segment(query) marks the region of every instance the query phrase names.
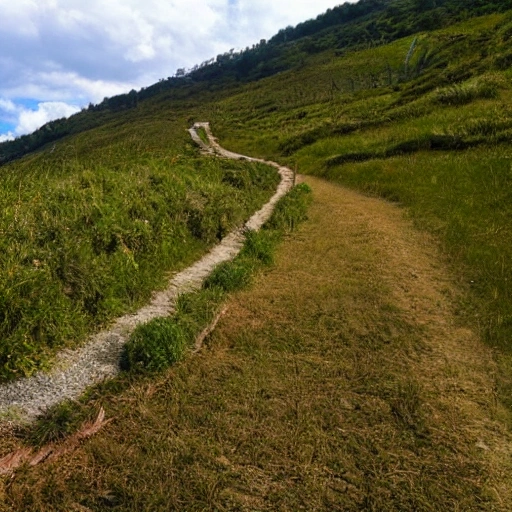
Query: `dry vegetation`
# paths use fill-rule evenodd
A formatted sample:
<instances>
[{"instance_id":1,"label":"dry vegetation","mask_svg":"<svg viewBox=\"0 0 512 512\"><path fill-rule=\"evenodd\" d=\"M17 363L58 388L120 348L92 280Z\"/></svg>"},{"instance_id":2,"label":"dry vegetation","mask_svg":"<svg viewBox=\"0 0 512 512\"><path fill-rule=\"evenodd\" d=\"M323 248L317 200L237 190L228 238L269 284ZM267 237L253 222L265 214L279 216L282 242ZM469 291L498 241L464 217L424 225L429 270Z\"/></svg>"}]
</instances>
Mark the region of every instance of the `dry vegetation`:
<instances>
[{"instance_id":1,"label":"dry vegetation","mask_svg":"<svg viewBox=\"0 0 512 512\"><path fill-rule=\"evenodd\" d=\"M315 198L308 223L278 251L275 267L259 276L251 290L238 292L228 304L228 310L204 350L156 379L135 381L118 397L99 400L115 421L68 458L19 473L2 487L6 510L376 510L510 510L511 438L502 423L505 413L495 399L493 356L458 319L455 305L460 297L431 239L414 231L396 207L311 179Z\"/></svg>"}]
</instances>

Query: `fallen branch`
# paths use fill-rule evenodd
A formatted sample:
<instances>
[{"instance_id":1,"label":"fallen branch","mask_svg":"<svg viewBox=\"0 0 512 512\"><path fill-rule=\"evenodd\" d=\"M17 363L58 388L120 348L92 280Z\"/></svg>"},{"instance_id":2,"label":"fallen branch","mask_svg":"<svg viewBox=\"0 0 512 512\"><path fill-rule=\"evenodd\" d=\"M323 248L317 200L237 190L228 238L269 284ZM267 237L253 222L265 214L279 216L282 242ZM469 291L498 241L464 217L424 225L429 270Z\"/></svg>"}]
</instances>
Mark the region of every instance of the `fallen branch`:
<instances>
[{"instance_id":1,"label":"fallen branch","mask_svg":"<svg viewBox=\"0 0 512 512\"><path fill-rule=\"evenodd\" d=\"M24 464L31 466L35 466L46 460L53 460L76 449L82 440L92 437L95 434L104 426L111 422L113 418L105 420L105 411L101 407L98 415L94 421L84 423L79 431L74 434L60 443L51 443L41 448L36 452L31 448L22 448L5 456L0 459L0 475L7 475L11 474L17 469Z\"/></svg>"},{"instance_id":2,"label":"fallen branch","mask_svg":"<svg viewBox=\"0 0 512 512\"><path fill-rule=\"evenodd\" d=\"M204 340L213 332L217 325L220 319L227 311L227 307L221 310L216 316L210 324L210 325L205 328L198 336L195 341L193 353L198 352L202 347Z\"/></svg>"}]
</instances>

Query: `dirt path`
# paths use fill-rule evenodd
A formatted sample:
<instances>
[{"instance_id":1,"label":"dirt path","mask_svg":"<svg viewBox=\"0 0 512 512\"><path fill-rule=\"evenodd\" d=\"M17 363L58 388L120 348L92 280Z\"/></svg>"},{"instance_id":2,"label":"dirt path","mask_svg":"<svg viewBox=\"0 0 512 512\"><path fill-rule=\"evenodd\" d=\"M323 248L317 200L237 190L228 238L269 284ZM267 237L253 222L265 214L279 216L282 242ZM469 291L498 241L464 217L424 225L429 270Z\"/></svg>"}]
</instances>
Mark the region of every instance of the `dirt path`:
<instances>
[{"instance_id":1,"label":"dirt path","mask_svg":"<svg viewBox=\"0 0 512 512\"><path fill-rule=\"evenodd\" d=\"M241 396L216 386L195 402L196 412L218 397L223 415L208 432L208 439L220 435L220 441L207 449L225 454L223 461L231 474L213 507L249 510L512 510L512 436L500 419L507 415L495 398L496 368L491 351L457 316L458 289L430 236L415 230L400 208L384 201L367 197L322 180L306 177L316 199L310 210L310 221L280 249L275 269L260 279L254 288L234 298L213 337L201 375L215 383L217 375ZM217 419L215 408L208 412ZM231 428L230 434L217 434Z\"/></svg>"},{"instance_id":2,"label":"dirt path","mask_svg":"<svg viewBox=\"0 0 512 512\"><path fill-rule=\"evenodd\" d=\"M160 375L108 400L108 415L116 420L70 455L20 474L8 484L9 510L28 510L27 504L37 504L39 510L50 510L57 501L61 510L79 510L77 503L100 509L106 498L122 510L210 510L425 511L512 511L512 438L503 421L507 414L496 399L494 355L457 316L459 290L430 236L415 230L400 208L384 201L370 198L321 180L307 177L314 197L307 222L279 247L274 266L261 273L250 288L230 296L226 311L203 350Z\"/></svg>"},{"instance_id":3,"label":"dirt path","mask_svg":"<svg viewBox=\"0 0 512 512\"><path fill-rule=\"evenodd\" d=\"M281 181L275 193L269 201L247 221L245 225L227 236L199 261L178 274L171 280L167 289L154 294L152 302L135 313L123 316L117 320L111 328L96 335L83 347L77 350L67 350L58 355L53 369L50 373L40 372L29 378L19 380L0 386L0 417L10 421L29 420L35 417L47 408L69 398L76 398L89 386L119 373L119 362L124 345L136 326L158 317L166 316L172 313L178 295L198 288L217 264L234 258L241 248L244 239L243 230L258 230L270 216L277 201L291 188L293 181L293 172L272 162L265 162L277 168L281 176ZM211 133L208 123L199 123L189 130L192 137L207 152L221 157L239 159L243 156L224 150L219 146ZM211 146L206 145L197 134L198 127L207 131ZM261 160L248 158L247 160L264 162Z\"/></svg>"}]
</instances>

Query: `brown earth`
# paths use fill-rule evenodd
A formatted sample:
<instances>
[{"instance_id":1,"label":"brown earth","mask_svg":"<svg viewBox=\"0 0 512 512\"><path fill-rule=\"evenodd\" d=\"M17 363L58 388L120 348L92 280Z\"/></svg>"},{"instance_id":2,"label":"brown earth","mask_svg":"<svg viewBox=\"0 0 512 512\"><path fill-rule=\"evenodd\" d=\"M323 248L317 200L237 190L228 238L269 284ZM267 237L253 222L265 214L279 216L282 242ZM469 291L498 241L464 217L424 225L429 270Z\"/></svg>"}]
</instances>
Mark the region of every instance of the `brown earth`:
<instances>
[{"instance_id":1,"label":"brown earth","mask_svg":"<svg viewBox=\"0 0 512 512\"><path fill-rule=\"evenodd\" d=\"M307 225L281 249L276 268L260 280L253 290L241 294L229 304L228 312L212 342L211 366L246 364L240 356L249 342L256 347L258 367L250 381L262 393L285 403L284 410L291 408L308 419L295 418L293 432L282 424L283 413L268 407L265 414L250 425L270 445L282 444L269 459L276 465L294 467L300 483L286 482L285 486L296 487L296 501L278 499L269 507L269 495L287 495L269 461L249 471L243 459L228 465L246 484L223 490L232 507L248 510L309 508L331 510L512 510L510 478L512 447L510 434L502 420L508 415L496 398L496 367L491 350L462 322L457 306L464 297L431 237L414 229L399 207L308 176L305 181L312 186L315 198ZM305 499L308 477L325 481L315 499ZM240 424L230 442L243 438L248 426ZM275 360L283 349L294 353L287 362ZM329 444L331 453L315 454L323 443ZM332 470L332 466L343 466L341 476ZM311 434L297 435L301 428L311 429ZM309 446L311 460L301 460ZM343 498L331 489L341 485ZM290 346L289 340L297 340L298 347ZM293 441L284 439L282 429ZM296 454L283 456L288 449Z\"/></svg>"}]
</instances>

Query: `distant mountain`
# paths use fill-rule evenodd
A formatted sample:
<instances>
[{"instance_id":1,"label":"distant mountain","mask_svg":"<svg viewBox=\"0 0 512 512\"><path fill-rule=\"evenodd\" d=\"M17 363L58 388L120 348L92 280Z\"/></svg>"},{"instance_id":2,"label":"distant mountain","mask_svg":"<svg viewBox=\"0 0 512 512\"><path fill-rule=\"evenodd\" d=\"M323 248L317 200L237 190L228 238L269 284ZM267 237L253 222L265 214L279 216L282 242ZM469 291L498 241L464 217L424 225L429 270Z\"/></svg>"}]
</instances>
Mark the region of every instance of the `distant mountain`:
<instances>
[{"instance_id":1,"label":"distant mountain","mask_svg":"<svg viewBox=\"0 0 512 512\"><path fill-rule=\"evenodd\" d=\"M146 88L105 99L97 105L90 104L88 108L66 119L56 120L48 123L33 133L0 144L0 165L16 159L64 136L84 131L100 125L110 118L109 114L137 107L140 102L166 91L173 91L176 96L190 96L197 88L215 90L229 87L240 82L255 81L304 64L309 57L323 51L331 49L340 54L348 50L382 45L408 35L444 27L470 17L512 9L512 0L362 0L354 4L345 3L296 26L283 28L268 41L263 40L239 52L231 51L194 66L191 70L179 69L174 76L166 78Z\"/></svg>"}]
</instances>

